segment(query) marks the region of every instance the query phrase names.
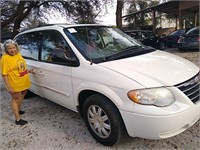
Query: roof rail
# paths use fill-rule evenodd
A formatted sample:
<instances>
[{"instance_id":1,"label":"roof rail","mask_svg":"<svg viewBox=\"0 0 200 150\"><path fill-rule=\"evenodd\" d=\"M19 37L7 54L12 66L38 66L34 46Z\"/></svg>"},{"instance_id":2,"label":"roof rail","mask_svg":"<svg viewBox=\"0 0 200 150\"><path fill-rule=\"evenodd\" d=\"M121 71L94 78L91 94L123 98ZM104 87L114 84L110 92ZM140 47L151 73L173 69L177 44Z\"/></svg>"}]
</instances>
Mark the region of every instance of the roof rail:
<instances>
[{"instance_id":1,"label":"roof rail","mask_svg":"<svg viewBox=\"0 0 200 150\"><path fill-rule=\"evenodd\" d=\"M37 26L40 27L49 26L58 25L71 25L67 23L56 23L54 24L41 24Z\"/></svg>"}]
</instances>

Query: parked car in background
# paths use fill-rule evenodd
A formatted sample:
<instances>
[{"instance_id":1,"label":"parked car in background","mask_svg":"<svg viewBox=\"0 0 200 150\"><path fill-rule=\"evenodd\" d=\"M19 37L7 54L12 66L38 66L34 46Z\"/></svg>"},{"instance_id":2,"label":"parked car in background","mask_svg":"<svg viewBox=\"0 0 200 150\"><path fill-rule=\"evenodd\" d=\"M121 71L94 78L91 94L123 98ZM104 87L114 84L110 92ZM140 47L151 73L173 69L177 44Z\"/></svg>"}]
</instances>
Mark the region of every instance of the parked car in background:
<instances>
[{"instance_id":1,"label":"parked car in background","mask_svg":"<svg viewBox=\"0 0 200 150\"><path fill-rule=\"evenodd\" d=\"M196 27L191 29L186 33L186 34L179 39L177 43L178 45L178 49L181 50L199 50L200 40L200 35L199 31L200 27Z\"/></svg>"},{"instance_id":2,"label":"parked car in background","mask_svg":"<svg viewBox=\"0 0 200 150\"><path fill-rule=\"evenodd\" d=\"M166 41L165 42L167 47L176 47L177 46L177 42L180 38L182 36L190 29L179 29L177 30L176 30L172 32L168 35L162 38Z\"/></svg>"},{"instance_id":3,"label":"parked car in background","mask_svg":"<svg viewBox=\"0 0 200 150\"><path fill-rule=\"evenodd\" d=\"M162 38L155 35L152 31L148 30L129 30L124 32L126 33L132 37L139 41L143 44L147 46L149 46L153 47L157 49L164 50L166 46L165 47L165 42Z\"/></svg>"},{"instance_id":4,"label":"parked car in background","mask_svg":"<svg viewBox=\"0 0 200 150\"><path fill-rule=\"evenodd\" d=\"M149 139L160 139L172 137L184 131L195 123L200 117L200 96L199 89L200 85L199 74L200 70L199 67L185 59L177 56L142 44L119 29L101 25L89 24L76 24L72 25L62 24L57 25L49 25L32 29L19 33L14 39L18 42L22 56L26 59L27 65L29 69L35 69L35 74L30 74L31 81L32 85L29 90L34 93L79 113L84 119L87 127L93 137L102 144L107 145L112 145L119 141L123 134L127 134L133 137L139 137ZM62 118L67 120L69 118Z\"/></svg>"}]
</instances>

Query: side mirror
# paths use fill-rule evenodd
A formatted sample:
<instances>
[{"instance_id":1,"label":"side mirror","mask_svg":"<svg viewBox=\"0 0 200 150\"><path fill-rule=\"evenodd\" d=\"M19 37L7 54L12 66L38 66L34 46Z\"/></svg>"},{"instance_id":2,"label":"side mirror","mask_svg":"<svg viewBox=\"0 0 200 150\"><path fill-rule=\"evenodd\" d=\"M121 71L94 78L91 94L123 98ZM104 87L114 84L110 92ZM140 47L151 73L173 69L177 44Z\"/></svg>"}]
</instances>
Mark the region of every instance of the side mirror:
<instances>
[{"instance_id":1,"label":"side mirror","mask_svg":"<svg viewBox=\"0 0 200 150\"><path fill-rule=\"evenodd\" d=\"M58 51L52 55L52 61L64 64L70 64L74 65L78 64L77 58L75 57L69 57L65 54L66 53L62 51Z\"/></svg>"}]
</instances>

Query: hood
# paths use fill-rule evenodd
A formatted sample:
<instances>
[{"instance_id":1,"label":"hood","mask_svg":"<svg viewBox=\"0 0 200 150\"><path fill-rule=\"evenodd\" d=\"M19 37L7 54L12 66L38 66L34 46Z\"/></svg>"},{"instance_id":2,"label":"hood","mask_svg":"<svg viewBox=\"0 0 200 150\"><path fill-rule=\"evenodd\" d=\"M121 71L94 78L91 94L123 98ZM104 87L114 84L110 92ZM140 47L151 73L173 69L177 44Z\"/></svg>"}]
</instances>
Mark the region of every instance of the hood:
<instances>
[{"instance_id":1,"label":"hood","mask_svg":"<svg viewBox=\"0 0 200 150\"><path fill-rule=\"evenodd\" d=\"M129 58L118 60L102 63L100 65L111 70L128 77L146 87L172 86L183 82L191 78L199 72L199 67L198 67L189 61L185 59L175 55L165 52L161 51L157 51Z\"/></svg>"}]
</instances>

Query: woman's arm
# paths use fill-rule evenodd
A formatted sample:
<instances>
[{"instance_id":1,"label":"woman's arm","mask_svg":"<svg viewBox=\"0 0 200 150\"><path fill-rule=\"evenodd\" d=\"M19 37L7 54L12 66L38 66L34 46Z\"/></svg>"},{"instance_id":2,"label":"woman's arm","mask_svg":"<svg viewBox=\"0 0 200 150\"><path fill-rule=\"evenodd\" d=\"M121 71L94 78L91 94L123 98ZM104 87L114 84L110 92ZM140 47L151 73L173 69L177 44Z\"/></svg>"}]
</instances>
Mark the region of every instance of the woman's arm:
<instances>
[{"instance_id":1,"label":"woman's arm","mask_svg":"<svg viewBox=\"0 0 200 150\"><path fill-rule=\"evenodd\" d=\"M8 76L6 75L2 75L2 77L5 83L6 87L8 91L8 92L13 93L14 93L14 91L10 84L8 80Z\"/></svg>"},{"instance_id":2,"label":"woman's arm","mask_svg":"<svg viewBox=\"0 0 200 150\"><path fill-rule=\"evenodd\" d=\"M35 69L32 69L28 70L28 74L29 73L35 74Z\"/></svg>"}]
</instances>

